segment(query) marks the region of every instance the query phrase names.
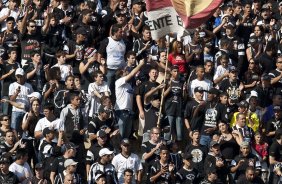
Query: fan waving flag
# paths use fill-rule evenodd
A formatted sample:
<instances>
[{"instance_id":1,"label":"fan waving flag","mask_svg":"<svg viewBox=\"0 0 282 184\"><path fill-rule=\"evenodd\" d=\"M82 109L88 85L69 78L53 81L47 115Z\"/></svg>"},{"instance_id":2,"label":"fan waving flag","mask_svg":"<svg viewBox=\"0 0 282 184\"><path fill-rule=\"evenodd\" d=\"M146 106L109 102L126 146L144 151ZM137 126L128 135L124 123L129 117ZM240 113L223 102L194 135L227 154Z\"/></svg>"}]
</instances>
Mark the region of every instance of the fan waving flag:
<instances>
[{"instance_id":1,"label":"fan waving flag","mask_svg":"<svg viewBox=\"0 0 282 184\"><path fill-rule=\"evenodd\" d=\"M161 37L170 33L177 33L178 36L183 34L185 29L192 29L197 27L208 20L216 10L222 2L224 0L146 0L146 5L148 16L148 20L146 23L150 27L153 39L157 39Z\"/></svg>"}]
</instances>

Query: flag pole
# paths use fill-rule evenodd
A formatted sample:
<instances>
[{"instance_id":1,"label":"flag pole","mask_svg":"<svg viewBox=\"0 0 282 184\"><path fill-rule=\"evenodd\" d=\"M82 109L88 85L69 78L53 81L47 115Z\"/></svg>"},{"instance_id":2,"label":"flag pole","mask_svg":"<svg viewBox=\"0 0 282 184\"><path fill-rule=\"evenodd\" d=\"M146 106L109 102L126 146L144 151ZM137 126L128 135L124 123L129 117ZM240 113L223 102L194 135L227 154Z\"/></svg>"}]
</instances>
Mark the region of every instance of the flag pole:
<instances>
[{"instance_id":1,"label":"flag pole","mask_svg":"<svg viewBox=\"0 0 282 184\"><path fill-rule=\"evenodd\" d=\"M168 63L169 45L170 47L170 36L168 36L167 51L166 55L167 54L165 67L165 71L163 83L166 84L167 73ZM157 127L160 128L160 124L162 109L163 102L164 100L164 96L165 88L162 89L161 100L159 110L159 114L157 123Z\"/></svg>"}]
</instances>

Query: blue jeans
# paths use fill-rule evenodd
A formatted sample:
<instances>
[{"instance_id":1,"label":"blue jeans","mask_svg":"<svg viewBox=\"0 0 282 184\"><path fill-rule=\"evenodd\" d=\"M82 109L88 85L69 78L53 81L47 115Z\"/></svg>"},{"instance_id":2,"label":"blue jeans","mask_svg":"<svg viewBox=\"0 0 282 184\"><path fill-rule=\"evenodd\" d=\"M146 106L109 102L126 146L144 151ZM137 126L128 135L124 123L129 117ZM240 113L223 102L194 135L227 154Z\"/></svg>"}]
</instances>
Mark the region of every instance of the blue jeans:
<instances>
[{"instance_id":1,"label":"blue jeans","mask_svg":"<svg viewBox=\"0 0 282 184\"><path fill-rule=\"evenodd\" d=\"M200 140L200 144L204 146L207 146L209 149L209 145L212 139L211 140L211 136L205 135L201 135Z\"/></svg>"},{"instance_id":2,"label":"blue jeans","mask_svg":"<svg viewBox=\"0 0 282 184\"><path fill-rule=\"evenodd\" d=\"M115 95L114 91L112 90L114 90L115 80L115 74L117 70L108 69L107 72L106 76L107 82L108 85L111 91L112 92L110 93Z\"/></svg>"},{"instance_id":3,"label":"blue jeans","mask_svg":"<svg viewBox=\"0 0 282 184\"><path fill-rule=\"evenodd\" d=\"M24 116L25 112L20 112L14 111L12 112L11 121L11 128L15 129L18 132L22 133L22 128L21 128L23 116Z\"/></svg>"},{"instance_id":4,"label":"blue jeans","mask_svg":"<svg viewBox=\"0 0 282 184\"><path fill-rule=\"evenodd\" d=\"M117 110L116 113L118 121L120 136L121 134L122 139L125 138L129 138L130 134L131 134L132 126L132 121L131 112L127 110Z\"/></svg>"},{"instance_id":5,"label":"blue jeans","mask_svg":"<svg viewBox=\"0 0 282 184\"><path fill-rule=\"evenodd\" d=\"M183 124L183 120L182 117L167 116L168 118L168 119L170 126L170 131L169 133L165 133L164 138L165 136L166 140L170 140L171 138L171 134L176 134L176 139L177 141L181 141L182 139Z\"/></svg>"},{"instance_id":6,"label":"blue jeans","mask_svg":"<svg viewBox=\"0 0 282 184\"><path fill-rule=\"evenodd\" d=\"M2 103L2 110L3 114L6 114L6 116L9 112L9 103ZM6 99L9 100L9 97L7 96L3 96L2 99Z\"/></svg>"}]
</instances>

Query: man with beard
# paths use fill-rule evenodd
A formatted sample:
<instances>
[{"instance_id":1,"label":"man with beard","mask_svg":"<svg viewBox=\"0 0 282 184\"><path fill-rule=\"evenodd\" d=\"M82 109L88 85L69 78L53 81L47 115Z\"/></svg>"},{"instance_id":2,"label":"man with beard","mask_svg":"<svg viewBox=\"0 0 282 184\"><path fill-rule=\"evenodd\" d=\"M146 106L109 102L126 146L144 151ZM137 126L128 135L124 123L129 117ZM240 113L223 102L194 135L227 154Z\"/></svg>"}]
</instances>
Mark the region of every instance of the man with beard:
<instances>
[{"instance_id":1,"label":"man with beard","mask_svg":"<svg viewBox=\"0 0 282 184\"><path fill-rule=\"evenodd\" d=\"M13 172L9 171L10 161L8 158L4 157L3 156L0 160L0 183L18 184L19 182L19 181L17 177Z\"/></svg>"},{"instance_id":2,"label":"man with beard","mask_svg":"<svg viewBox=\"0 0 282 184\"><path fill-rule=\"evenodd\" d=\"M277 130L282 128L282 107L280 106L275 106L273 107L274 115L267 123L266 126L266 135L269 140L268 141L268 142L272 142L272 140L275 136L276 129Z\"/></svg>"}]
</instances>

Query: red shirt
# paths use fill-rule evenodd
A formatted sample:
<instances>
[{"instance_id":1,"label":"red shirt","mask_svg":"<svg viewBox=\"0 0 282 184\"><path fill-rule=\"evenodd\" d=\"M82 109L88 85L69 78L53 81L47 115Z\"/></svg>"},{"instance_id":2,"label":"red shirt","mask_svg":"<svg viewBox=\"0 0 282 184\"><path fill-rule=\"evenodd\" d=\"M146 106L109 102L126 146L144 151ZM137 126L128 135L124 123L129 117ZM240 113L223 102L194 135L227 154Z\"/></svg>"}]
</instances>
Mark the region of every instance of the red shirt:
<instances>
[{"instance_id":1,"label":"red shirt","mask_svg":"<svg viewBox=\"0 0 282 184\"><path fill-rule=\"evenodd\" d=\"M268 148L268 144L267 143L257 144L253 143L252 146L256 151L262 158L266 156L268 156L268 150L267 152Z\"/></svg>"},{"instance_id":2,"label":"red shirt","mask_svg":"<svg viewBox=\"0 0 282 184\"><path fill-rule=\"evenodd\" d=\"M170 55L169 53L168 60L172 65L177 65L179 68L179 72L182 73L186 73L186 69L185 64L186 64L186 60L184 55L177 55L175 56L171 53Z\"/></svg>"}]
</instances>

